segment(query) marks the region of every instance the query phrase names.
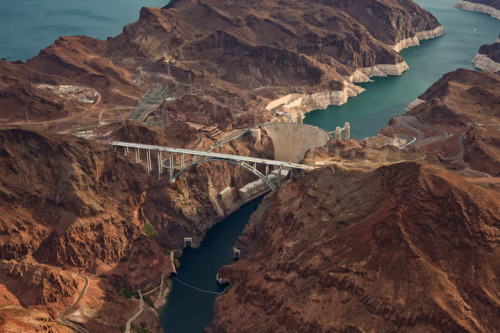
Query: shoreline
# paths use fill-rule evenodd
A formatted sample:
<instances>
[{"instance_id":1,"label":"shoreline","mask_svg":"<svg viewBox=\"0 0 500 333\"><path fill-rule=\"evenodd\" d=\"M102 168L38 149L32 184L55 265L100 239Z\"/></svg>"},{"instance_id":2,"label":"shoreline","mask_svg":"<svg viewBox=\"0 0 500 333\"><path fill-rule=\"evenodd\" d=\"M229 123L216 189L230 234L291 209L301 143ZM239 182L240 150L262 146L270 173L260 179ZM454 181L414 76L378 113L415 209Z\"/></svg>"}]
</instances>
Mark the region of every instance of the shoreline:
<instances>
[{"instance_id":1,"label":"shoreline","mask_svg":"<svg viewBox=\"0 0 500 333\"><path fill-rule=\"evenodd\" d=\"M442 36L446 33L442 25L432 30L427 30L421 31L416 33L414 37L407 38L402 40L394 45L390 46L397 52L399 52L404 49L415 46L419 46L421 40L425 40L434 38Z\"/></svg>"},{"instance_id":2,"label":"shoreline","mask_svg":"<svg viewBox=\"0 0 500 333\"><path fill-rule=\"evenodd\" d=\"M404 60L402 62L394 64L375 64L375 66L358 68L349 76L344 76L345 80L343 89L338 91L327 91L311 94L300 94L294 93L283 96L268 103L265 109L269 111L280 111L289 115L289 120L297 119L300 113L305 114L315 110L325 109L331 105L340 106L347 102L349 97L354 97L367 89L365 89L354 84L359 83L371 82L371 77L385 77L391 75L400 76L410 68ZM398 52L405 48L420 45L420 40L425 40L439 37L445 34L445 29L441 25L435 29L416 32L414 37L407 38L393 45L387 46Z\"/></svg>"},{"instance_id":3,"label":"shoreline","mask_svg":"<svg viewBox=\"0 0 500 333\"><path fill-rule=\"evenodd\" d=\"M500 71L500 63L496 62L484 54L477 53L473 60L472 61L475 67L482 70L486 72L492 72L492 73Z\"/></svg>"},{"instance_id":4,"label":"shoreline","mask_svg":"<svg viewBox=\"0 0 500 333\"><path fill-rule=\"evenodd\" d=\"M452 6L455 8L474 12L478 12L488 14L497 19L500 20L500 10L497 9L493 7L482 4L473 3L468 1L462 1Z\"/></svg>"}]
</instances>

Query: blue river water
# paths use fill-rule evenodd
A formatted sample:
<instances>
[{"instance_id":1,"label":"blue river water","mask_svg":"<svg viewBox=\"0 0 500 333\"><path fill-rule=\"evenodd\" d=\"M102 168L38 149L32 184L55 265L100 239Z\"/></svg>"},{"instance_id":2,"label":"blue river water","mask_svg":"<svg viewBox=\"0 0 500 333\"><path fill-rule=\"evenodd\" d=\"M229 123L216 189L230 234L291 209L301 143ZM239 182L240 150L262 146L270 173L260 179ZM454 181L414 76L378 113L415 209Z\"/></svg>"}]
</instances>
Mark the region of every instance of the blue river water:
<instances>
[{"instance_id":1,"label":"blue river water","mask_svg":"<svg viewBox=\"0 0 500 333\"><path fill-rule=\"evenodd\" d=\"M222 266L231 263L232 247L247 223L251 214L256 210L260 203L261 199L257 199L241 207L238 211L237 211L209 230L198 249L186 249L180 260L181 265L177 277L182 283L177 280L173 280L173 288L169 295L168 303L160 315L161 324L165 333L175 333L202 332L203 328L207 326L212 317L212 310L216 295L212 293L222 292L223 288L216 283L215 278L218 271ZM204 291L196 290L184 284L188 284Z\"/></svg>"},{"instance_id":2,"label":"blue river water","mask_svg":"<svg viewBox=\"0 0 500 333\"><path fill-rule=\"evenodd\" d=\"M358 84L367 90L341 106L331 106L324 110L313 111L307 114L304 123L315 125L332 132L337 125L342 127L345 122L350 122L351 130L351 137L359 139L375 135L387 125L392 115L405 113L404 108L414 100L436 81L446 73L461 68L473 69L472 60L481 45L494 43L500 31L500 21L486 14L460 10L452 7L459 0L413 0L417 4L431 12L439 21L446 31L445 35L434 39L422 41L420 46L406 49L400 52L410 68L401 76L393 76L382 78L374 78L372 83Z\"/></svg>"}]
</instances>

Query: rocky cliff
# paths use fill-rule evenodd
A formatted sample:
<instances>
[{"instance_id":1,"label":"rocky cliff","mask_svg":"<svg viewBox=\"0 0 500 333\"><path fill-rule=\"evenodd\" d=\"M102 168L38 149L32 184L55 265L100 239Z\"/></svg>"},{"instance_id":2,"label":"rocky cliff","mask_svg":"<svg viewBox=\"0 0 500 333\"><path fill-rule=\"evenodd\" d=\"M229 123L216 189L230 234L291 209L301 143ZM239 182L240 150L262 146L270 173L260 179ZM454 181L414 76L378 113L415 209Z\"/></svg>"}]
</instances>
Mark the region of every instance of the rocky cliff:
<instances>
[{"instance_id":1,"label":"rocky cliff","mask_svg":"<svg viewBox=\"0 0 500 333\"><path fill-rule=\"evenodd\" d=\"M169 252L180 248L184 236L193 236L198 243L207 230L235 208L233 201L222 201L218 193L229 187L239 187L254 179L248 172L220 163L200 164L186 172L173 184L146 173L144 162L136 164L121 151L113 152L104 146L74 137L51 134L90 125L99 139L130 141L207 149L213 142L205 138L199 142L196 128L212 124L226 132L268 120L275 114L264 110L269 101L292 92L303 94L311 107L343 102L361 91L352 81L365 81L374 75L400 74L408 67L396 50L444 33L434 16L407 0L333 1L270 0L245 2L210 0L172 1L166 8L142 8L139 21L125 27L119 36L102 41L82 36L62 37L27 62L0 62L0 123L6 125L0 134L0 238L0 287L6 295L0 311L1 330L36 330L65 331L65 326L55 324L83 290L82 274L88 278L90 294L84 295L78 308L67 317L89 330L117 331L134 313L137 303L120 296L141 288L151 288L158 284L161 274L170 272ZM169 88L168 100L160 106L157 117L169 114L162 128L125 122L138 100L155 83ZM273 148L269 138L263 134L262 142L248 136L216 149L221 152L272 158ZM146 329L159 330L157 317L146 318ZM39 130L8 127L14 125L30 126Z\"/></svg>"},{"instance_id":2,"label":"rocky cliff","mask_svg":"<svg viewBox=\"0 0 500 333\"><path fill-rule=\"evenodd\" d=\"M407 69L406 63L396 51L404 47L418 44L418 40L437 36L445 32L433 16L410 1L371 0L363 2L310 0L305 2L293 0L282 1L272 0L246 2L210 0L172 1L166 8L142 8L139 21L125 27L122 34L105 42L82 36L62 37L26 63L0 63L0 118L5 122L24 122L28 115L32 121L64 119L69 125L82 120L77 116L84 114L87 122L100 123L105 119L113 121L126 117L140 96L155 82L167 86L175 99L167 103L171 110L183 109L184 116L193 117L205 125L234 126L259 122L271 116L262 109L270 100L294 92L309 94L343 92L348 88L357 93L351 81L366 81L369 76L396 75ZM97 97L86 103L51 88L60 85L92 89ZM215 108L232 119L227 122L227 117L210 115ZM194 103L200 107L187 109L181 106ZM354 94L349 93L338 100L343 101Z\"/></svg>"},{"instance_id":3,"label":"rocky cliff","mask_svg":"<svg viewBox=\"0 0 500 333\"><path fill-rule=\"evenodd\" d=\"M91 297L85 296L78 313L85 318L78 322L89 329L99 327L117 331L135 311L136 305L120 297L116 290L148 289L158 284L161 275L167 276L171 273L170 251L180 249L184 236L192 236L199 242L206 230L233 210L232 201L227 208L217 194L230 185L242 186L254 178L247 172L220 162L209 166L201 164L182 175L172 187L165 178L159 179L154 174L148 175L142 163L136 163L121 152L114 152L108 147L71 136L64 136L21 129L0 130L0 215L0 286L8 296L0 309L0 330L14 330L27 324L32 330L49 328L53 331L58 331L55 319L75 301L83 288L83 279L74 273L81 272L93 281ZM163 144L171 139L135 124L127 124L108 133L110 139L118 139L124 135L139 142ZM266 156L258 151L268 150L273 154L269 139L263 136L262 143L256 143L250 136L220 149L224 152ZM145 325L151 329L159 329L158 319L153 315ZM27 321L31 316L38 319Z\"/></svg>"},{"instance_id":4,"label":"rocky cliff","mask_svg":"<svg viewBox=\"0 0 500 333\"><path fill-rule=\"evenodd\" d=\"M237 245L242 251L243 259L221 269L219 274L230 282L230 290L216 301L214 318L207 332L340 332L387 331L410 332L420 331L433 332L494 332L498 326L499 299L500 293L497 277L500 272L499 249L500 197L498 193L479 188L450 173L418 163L411 162L389 165L370 172L331 166L299 176L279 189L274 196L267 197L253 216Z\"/></svg>"},{"instance_id":5,"label":"rocky cliff","mask_svg":"<svg viewBox=\"0 0 500 333\"><path fill-rule=\"evenodd\" d=\"M463 160L470 165L472 169L488 173L492 176L500 176L500 169L498 132L496 129L500 123L500 110L498 106L500 102L500 76L492 73L482 73L463 69L446 74L418 98L424 102L414 107L408 114L416 117L425 123L443 129L449 133L454 133L447 141L457 147L463 145L464 154Z\"/></svg>"},{"instance_id":6,"label":"rocky cliff","mask_svg":"<svg viewBox=\"0 0 500 333\"><path fill-rule=\"evenodd\" d=\"M483 45L480 48L477 54L473 60L474 66L485 71L490 72L500 72L500 42L497 41L496 43Z\"/></svg>"}]
</instances>

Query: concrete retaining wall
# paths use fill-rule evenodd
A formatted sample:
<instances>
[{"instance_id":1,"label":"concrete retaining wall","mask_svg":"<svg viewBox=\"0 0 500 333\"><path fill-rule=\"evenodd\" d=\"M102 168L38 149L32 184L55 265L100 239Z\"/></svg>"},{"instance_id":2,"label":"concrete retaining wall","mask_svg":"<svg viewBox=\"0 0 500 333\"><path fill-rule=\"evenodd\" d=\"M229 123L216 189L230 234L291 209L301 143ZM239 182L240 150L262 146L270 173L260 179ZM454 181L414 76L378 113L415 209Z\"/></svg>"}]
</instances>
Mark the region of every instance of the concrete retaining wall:
<instances>
[{"instance_id":1,"label":"concrete retaining wall","mask_svg":"<svg viewBox=\"0 0 500 333\"><path fill-rule=\"evenodd\" d=\"M274 124L266 124L263 127L272 140L274 148L274 159L277 160L296 163L303 159L305 154L308 149L323 146L327 143L331 136L324 130L315 126L292 123L276 123Z\"/></svg>"}]
</instances>

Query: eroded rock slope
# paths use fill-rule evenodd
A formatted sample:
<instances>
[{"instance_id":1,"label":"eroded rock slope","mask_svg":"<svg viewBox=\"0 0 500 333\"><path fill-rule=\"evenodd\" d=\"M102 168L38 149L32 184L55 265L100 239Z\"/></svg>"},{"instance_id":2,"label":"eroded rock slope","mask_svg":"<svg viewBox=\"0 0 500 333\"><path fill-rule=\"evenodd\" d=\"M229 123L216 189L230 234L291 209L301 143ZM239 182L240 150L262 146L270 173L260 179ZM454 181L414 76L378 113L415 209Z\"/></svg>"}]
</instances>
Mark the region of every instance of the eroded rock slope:
<instances>
[{"instance_id":1,"label":"eroded rock slope","mask_svg":"<svg viewBox=\"0 0 500 333\"><path fill-rule=\"evenodd\" d=\"M222 269L219 275L229 280L232 288L216 301L215 316L207 332L361 332L365 331L432 332L494 332L498 326L499 299L500 293L497 278L500 271L499 250L500 197L498 193L479 188L448 172L418 163L410 162L385 166L370 172L331 166L298 177L278 190L274 196L265 199L247 227L237 246L242 249L243 259Z\"/></svg>"}]
</instances>

